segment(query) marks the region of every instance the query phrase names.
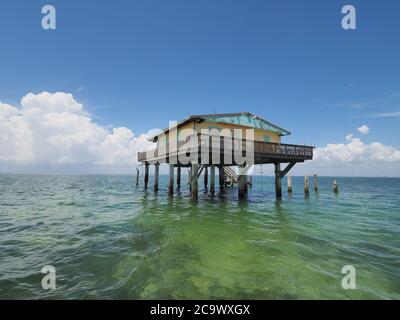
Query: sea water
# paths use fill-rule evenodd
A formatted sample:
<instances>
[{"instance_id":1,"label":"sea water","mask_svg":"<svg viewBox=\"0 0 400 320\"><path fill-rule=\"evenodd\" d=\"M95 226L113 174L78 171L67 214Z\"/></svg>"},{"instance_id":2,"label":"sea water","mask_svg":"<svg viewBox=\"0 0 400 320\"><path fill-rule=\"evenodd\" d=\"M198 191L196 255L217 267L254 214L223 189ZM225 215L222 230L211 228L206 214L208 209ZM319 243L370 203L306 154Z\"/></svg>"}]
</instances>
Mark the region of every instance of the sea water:
<instances>
[{"instance_id":1,"label":"sea water","mask_svg":"<svg viewBox=\"0 0 400 320\"><path fill-rule=\"evenodd\" d=\"M160 191L153 193L150 180L148 191L143 189L143 180L137 188L134 176L0 175L0 299L400 299L400 178L338 178L340 193L335 195L332 190L333 178L320 177L318 193L311 188L309 197L304 196L303 177L293 177L293 195L285 193L281 201L275 201L273 177L254 177L247 201L238 201L236 188L226 188L222 193L217 189L214 197L204 190L199 180L199 201L191 201L186 175L182 177L182 189L172 197L167 196L167 176L160 176ZM347 265L355 266L356 274L356 290L345 290L342 286L342 268ZM42 267L52 265L56 271L56 290L42 289Z\"/></svg>"}]
</instances>

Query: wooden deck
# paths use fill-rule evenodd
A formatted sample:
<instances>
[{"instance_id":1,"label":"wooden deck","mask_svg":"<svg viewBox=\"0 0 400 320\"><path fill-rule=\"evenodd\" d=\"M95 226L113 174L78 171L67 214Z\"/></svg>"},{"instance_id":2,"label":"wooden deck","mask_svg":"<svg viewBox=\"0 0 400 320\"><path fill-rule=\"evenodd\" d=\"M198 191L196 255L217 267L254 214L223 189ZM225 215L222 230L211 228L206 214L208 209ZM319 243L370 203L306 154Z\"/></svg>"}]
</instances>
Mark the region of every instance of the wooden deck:
<instances>
[{"instance_id":1,"label":"wooden deck","mask_svg":"<svg viewBox=\"0 0 400 320\"><path fill-rule=\"evenodd\" d=\"M207 149L210 165L212 160L218 153L220 160L219 164L214 162L212 164L230 166L239 165L235 161L233 154L235 150L242 148L242 155L245 156L246 144L254 144L254 164L282 163L303 162L307 160L312 160L314 147L302 145L284 144L254 141L248 141L242 140L242 146L240 146L240 141L233 141L226 144L222 137L218 144L209 136L209 140L202 138L198 146L197 152L199 157L198 162L202 163L201 158L207 156ZM150 164L161 163L170 163L169 159L173 157L179 159L179 155L189 155L191 148L188 144L189 143L178 141L176 151L171 153L167 150L153 150L154 154L147 159L147 152L138 152L138 161ZM183 164L178 162L175 166L189 166L189 164ZM229 159L225 159L224 155L230 155Z\"/></svg>"}]
</instances>

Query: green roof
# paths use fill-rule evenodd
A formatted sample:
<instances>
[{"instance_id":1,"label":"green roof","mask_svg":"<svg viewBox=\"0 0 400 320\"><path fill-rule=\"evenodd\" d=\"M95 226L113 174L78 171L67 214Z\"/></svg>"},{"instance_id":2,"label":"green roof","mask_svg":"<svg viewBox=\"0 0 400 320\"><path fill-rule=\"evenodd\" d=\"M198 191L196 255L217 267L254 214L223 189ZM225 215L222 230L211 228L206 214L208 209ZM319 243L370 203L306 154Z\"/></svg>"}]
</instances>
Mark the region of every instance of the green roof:
<instances>
[{"instance_id":1,"label":"green roof","mask_svg":"<svg viewBox=\"0 0 400 320\"><path fill-rule=\"evenodd\" d=\"M264 119L249 112L242 112L238 113L212 114L191 115L178 123L178 127L190 122L195 121L201 122L204 121L218 123L226 123L239 125L253 128L272 131L277 133L280 135L290 135L291 133L287 130L280 127ZM162 133L159 133L153 137L148 140L153 140L157 136ZM162 132L163 133L168 131L170 129L166 128Z\"/></svg>"},{"instance_id":2,"label":"green roof","mask_svg":"<svg viewBox=\"0 0 400 320\"><path fill-rule=\"evenodd\" d=\"M222 123L226 123L239 125L253 128L258 129L268 130L276 132L282 135L287 135L292 134L287 130L282 128L260 117L248 112L243 112L239 113L216 114L194 115L189 118L198 118L203 119L208 122Z\"/></svg>"}]
</instances>

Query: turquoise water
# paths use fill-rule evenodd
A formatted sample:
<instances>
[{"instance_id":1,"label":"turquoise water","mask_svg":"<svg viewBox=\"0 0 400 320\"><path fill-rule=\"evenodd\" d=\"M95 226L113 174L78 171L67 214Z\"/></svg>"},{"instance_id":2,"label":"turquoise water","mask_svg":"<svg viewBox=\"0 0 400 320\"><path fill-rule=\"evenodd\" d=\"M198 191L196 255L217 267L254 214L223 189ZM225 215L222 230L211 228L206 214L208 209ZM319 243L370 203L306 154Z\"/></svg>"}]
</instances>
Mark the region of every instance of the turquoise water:
<instances>
[{"instance_id":1,"label":"turquoise water","mask_svg":"<svg viewBox=\"0 0 400 320\"><path fill-rule=\"evenodd\" d=\"M303 178L294 178L294 193L290 198L285 192L282 202L275 201L272 177L256 177L247 202L237 202L237 189L229 188L213 197L201 191L198 203L191 201L185 184L182 191L170 199L166 194L166 177L161 177L161 189L157 194L134 185L132 176L58 176L0 175L0 299L7 299L126 299L392 299L400 299L400 179L378 178L339 178L340 194L336 195L331 191L332 178L319 178L320 191L305 198L302 189ZM57 290L48 291L41 288L42 267L50 264L56 268ZM356 268L356 290L345 290L341 288L342 266L351 264Z\"/></svg>"}]
</instances>

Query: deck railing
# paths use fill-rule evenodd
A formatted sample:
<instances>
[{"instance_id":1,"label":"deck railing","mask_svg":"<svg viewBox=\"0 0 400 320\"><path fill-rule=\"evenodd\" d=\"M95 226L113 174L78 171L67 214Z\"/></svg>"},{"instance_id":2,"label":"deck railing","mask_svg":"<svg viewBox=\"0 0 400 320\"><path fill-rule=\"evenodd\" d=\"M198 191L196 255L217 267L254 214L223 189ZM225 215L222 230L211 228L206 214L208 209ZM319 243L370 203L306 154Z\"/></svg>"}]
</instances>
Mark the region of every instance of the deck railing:
<instances>
[{"instance_id":1,"label":"deck railing","mask_svg":"<svg viewBox=\"0 0 400 320\"><path fill-rule=\"evenodd\" d=\"M224 137L220 137L220 142L216 141L214 136L210 136L205 138L202 135L198 144L199 149L198 152L201 153L201 148L208 147L210 152L220 152L222 153L231 150L237 150L241 148L245 152L247 144L254 144L254 154L263 155L278 158L298 158L307 160L313 158L313 151L314 147L310 146L276 143L257 141L242 140L242 146L240 146L240 140L234 139L230 141L225 141ZM154 149L148 154L152 154L152 159L158 158L169 155L168 148L164 148L160 149ZM182 141L177 141L177 147L178 153L190 152L191 147L189 142ZM151 159L147 159L147 152L138 152L138 161L146 161ZM218 142L214 148L213 143Z\"/></svg>"}]
</instances>

